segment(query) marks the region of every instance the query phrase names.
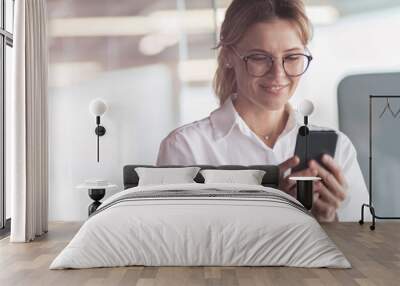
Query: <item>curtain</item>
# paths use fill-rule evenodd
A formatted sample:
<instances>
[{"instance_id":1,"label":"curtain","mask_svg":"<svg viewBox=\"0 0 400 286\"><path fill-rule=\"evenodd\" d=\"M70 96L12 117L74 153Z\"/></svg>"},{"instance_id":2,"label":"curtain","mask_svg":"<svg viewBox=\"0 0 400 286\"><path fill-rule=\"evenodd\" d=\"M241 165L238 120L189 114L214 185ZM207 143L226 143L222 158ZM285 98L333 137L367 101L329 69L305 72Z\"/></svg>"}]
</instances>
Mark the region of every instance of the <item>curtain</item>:
<instances>
[{"instance_id":1,"label":"curtain","mask_svg":"<svg viewBox=\"0 0 400 286\"><path fill-rule=\"evenodd\" d=\"M11 192L11 242L28 242L48 231L48 155L47 88L48 61L47 48L46 0L17 0L15 4L14 33L14 46L13 50L14 56L13 89L10 100L10 111L7 115L10 127L6 135L11 137L9 162L6 163L9 168L9 176Z\"/></svg>"}]
</instances>

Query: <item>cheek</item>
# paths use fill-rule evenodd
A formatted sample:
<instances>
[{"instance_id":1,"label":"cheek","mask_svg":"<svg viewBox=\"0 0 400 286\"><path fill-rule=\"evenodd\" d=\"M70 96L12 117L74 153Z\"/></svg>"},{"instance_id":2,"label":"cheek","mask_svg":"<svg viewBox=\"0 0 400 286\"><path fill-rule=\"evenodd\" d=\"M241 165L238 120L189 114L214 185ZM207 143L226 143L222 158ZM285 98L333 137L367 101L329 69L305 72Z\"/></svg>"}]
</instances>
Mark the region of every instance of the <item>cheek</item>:
<instances>
[{"instance_id":1,"label":"cheek","mask_svg":"<svg viewBox=\"0 0 400 286\"><path fill-rule=\"evenodd\" d=\"M248 86L248 89L252 91L254 93L255 93L260 90L260 84L259 79L252 77L253 78L249 78L247 82Z\"/></svg>"},{"instance_id":2,"label":"cheek","mask_svg":"<svg viewBox=\"0 0 400 286\"><path fill-rule=\"evenodd\" d=\"M238 87L239 90L244 91L248 93L252 91L256 85L256 81L255 78L249 76L245 70L235 70Z\"/></svg>"},{"instance_id":3,"label":"cheek","mask_svg":"<svg viewBox=\"0 0 400 286\"><path fill-rule=\"evenodd\" d=\"M293 78L289 80L290 84L290 88L289 92L291 96L295 91L299 83L300 79L301 78Z\"/></svg>"}]
</instances>

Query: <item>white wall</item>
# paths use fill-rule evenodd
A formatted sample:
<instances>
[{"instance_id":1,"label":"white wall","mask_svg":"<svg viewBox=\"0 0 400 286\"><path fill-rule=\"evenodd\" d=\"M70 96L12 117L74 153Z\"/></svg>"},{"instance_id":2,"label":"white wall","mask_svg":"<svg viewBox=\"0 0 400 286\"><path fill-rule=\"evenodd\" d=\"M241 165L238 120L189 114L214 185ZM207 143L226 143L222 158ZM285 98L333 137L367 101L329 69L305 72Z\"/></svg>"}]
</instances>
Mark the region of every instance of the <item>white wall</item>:
<instances>
[{"instance_id":1,"label":"white wall","mask_svg":"<svg viewBox=\"0 0 400 286\"><path fill-rule=\"evenodd\" d=\"M155 163L159 142L176 124L173 113L171 77L168 69L161 65L100 74L97 78L73 86L51 89L49 95L49 129L50 165L49 220L84 220L87 216L87 207L91 202L86 191L75 189L75 186L89 178L103 178L119 185L119 190L122 190L122 169L125 164L147 163L151 164ZM109 108L102 118L102 124L106 129L106 135L100 138L100 164L96 160L96 153L95 118L90 114L88 109L90 101L98 97L104 99L107 103Z\"/></svg>"},{"instance_id":2,"label":"white wall","mask_svg":"<svg viewBox=\"0 0 400 286\"><path fill-rule=\"evenodd\" d=\"M210 112L219 107L219 102L217 98L214 94L211 84L209 86L203 87L198 87L196 86L192 87L187 85L183 85L181 90L180 103L180 120L179 118L180 125L188 124L194 121L202 119L209 116Z\"/></svg>"}]
</instances>

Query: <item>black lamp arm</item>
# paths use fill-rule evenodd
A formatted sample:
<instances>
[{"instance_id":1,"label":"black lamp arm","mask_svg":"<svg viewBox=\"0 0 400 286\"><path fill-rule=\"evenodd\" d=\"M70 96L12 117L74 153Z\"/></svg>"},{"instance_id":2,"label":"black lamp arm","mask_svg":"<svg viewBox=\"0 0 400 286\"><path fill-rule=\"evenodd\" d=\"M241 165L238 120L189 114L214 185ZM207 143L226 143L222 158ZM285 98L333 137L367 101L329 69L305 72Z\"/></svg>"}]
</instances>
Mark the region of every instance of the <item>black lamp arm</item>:
<instances>
[{"instance_id":1,"label":"black lamp arm","mask_svg":"<svg viewBox=\"0 0 400 286\"><path fill-rule=\"evenodd\" d=\"M99 137L104 135L106 133L106 129L102 126L100 124L100 116L96 116L96 123L97 127L95 129L95 133L97 136L97 162L99 162Z\"/></svg>"}]
</instances>

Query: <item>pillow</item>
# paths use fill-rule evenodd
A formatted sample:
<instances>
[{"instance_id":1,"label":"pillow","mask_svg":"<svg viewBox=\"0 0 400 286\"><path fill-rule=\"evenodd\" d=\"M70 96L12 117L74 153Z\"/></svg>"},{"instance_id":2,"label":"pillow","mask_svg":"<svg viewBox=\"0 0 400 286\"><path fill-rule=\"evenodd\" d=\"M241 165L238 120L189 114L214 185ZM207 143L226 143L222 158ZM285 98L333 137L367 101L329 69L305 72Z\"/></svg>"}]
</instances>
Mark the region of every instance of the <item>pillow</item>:
<instances>
[{"instance_id":1,"label":"pillow","mask_svg":"<svg viewBox=\"0 0 400 286\"><path fill-rule=\"evenodd\" d=\"M176 184L191 183L195 183L194 179L201 168L197 167L189 167L167 168L154 168L138 167L134 169L137 173L139 178L138 186L151 185Z\"/></svg>"},{"instance_id":2,"label":"pillow","mask_svg":"<svg viewBox=\"0 0 400 286\"><path fill-rule=\"evenodd\" d=\"M266 172L262 170L227 170L209 169L205 169L200 172L205 179L205 183L229 183L244 184L257 185L261 185L264 176Z\"/></svg>"}]
</instances>

